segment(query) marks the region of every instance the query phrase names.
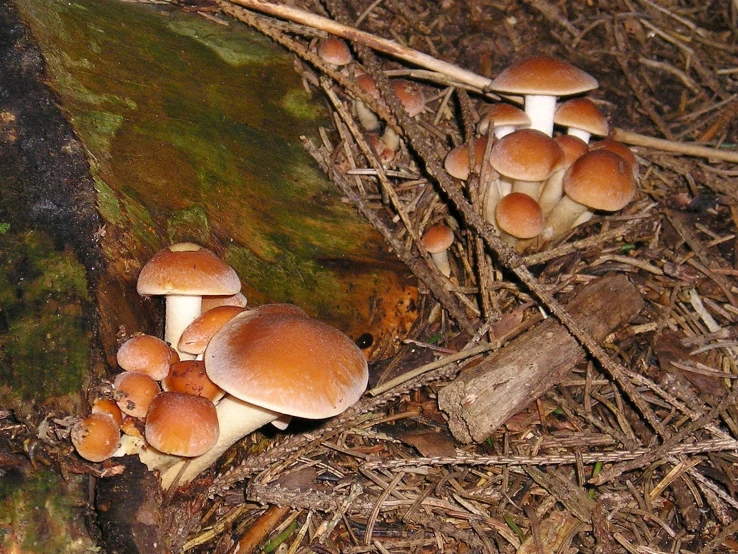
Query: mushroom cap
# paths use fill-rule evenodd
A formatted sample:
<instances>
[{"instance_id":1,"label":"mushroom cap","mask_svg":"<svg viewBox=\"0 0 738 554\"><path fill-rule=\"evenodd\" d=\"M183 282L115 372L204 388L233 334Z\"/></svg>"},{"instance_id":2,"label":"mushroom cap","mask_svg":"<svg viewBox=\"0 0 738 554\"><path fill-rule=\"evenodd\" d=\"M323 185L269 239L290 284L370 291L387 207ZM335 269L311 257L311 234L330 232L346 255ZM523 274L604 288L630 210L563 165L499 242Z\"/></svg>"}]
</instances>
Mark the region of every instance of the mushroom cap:
<instances>
[{"instance_id":1,"label":"mushroom cap","mask_svg":"<svg viewBox=\"0 0 738 554\"><path fill-rule=\"evenodd\" d=\"M425 106L425 99L422 91L417 83L404 79L392 79L390 82L393 91L398 98L410 117L413 117L421 112Z\"/></svg>"},{"instance_id":2,"label":"mushroom cap","mask_svg":"<svg viewBox=\"0 0 738 554\"><path fill-rule=\"evenodd\" d=\"M585 154L589 151L588 144L580 138L576 136L567 134L558 136L553 140L558 144L562 151L564 156L564 166L568 167L577 159Z\"/></svg>"},{"instance_id":3,"label":"mushroom cap","mask_svg":"<svg viewBox=\"0 0 738 554\"><path fill-rule=\"evenodd\" d=\"M608 138L607 138L590 143L589 148L590 151L601 150L608 150L620 156L631 166L634 177L637 181L639 172L638 162L634 153L628 146L618 141Z\"/></svg>"},{"instance_id":4,"label":"mushroom cap","mask_svg":"<svg viewBox=\"0 0 738 554\"><path fill-rule=\"evenodd\" d=\"M239 306L245 308L247 305L247 299L243 293L239 292L233 295L215 295L203 297L202 302L202 313L218 306L225 305Z\"/></svg>"},{"instance_id":5,"label":"mushroom cap","mask_svg":"<svg viewBox=\"0 0 738 554\"><path fill-rule=\"evenodd\" d=\"M448 249L454 241L454 236L453 231L447 226L442 224L440 225L435 225L428 228L423 235L422 241L427 251L432 254L442 252Z\"/></svg>"},{"instance_id":6,"label":"mushroom cap","mask_svg":"<svg viewBox=\"0 0 738 554\"><path fill-rule=\"evenodd\" d=\"M167 375L172 357L172 350L168 344L157 337L150 335L137 335L124 342L117 352L116 357L119 366L126 371L144 373L156 380L161 380Z\"/></svg>"},{"instance_id":7,"label":"mushroom cap","mask_svg":"<svg viewBox=\"0 0 738 554\"><path fill-rule=\"evenodd\" d=\"M490 84L489 88L494 91L522 95L538 95L561 96L579 94L598 87L598 83L595 78L565 61L549 56L542 55L521 60L514 63L498 75Z\"/></svg>"},{"instance_id":8,"label":"mushroom cap","mask_svg":"<svg viewBox=\"0 0 738 554\"><path fill-rule=\"evenodd\" d=\"M480 173L489 138L488 134L477 138L473 138L470 142L459 145L455 147L449 152L444 160L444 166L449 175L461 180L465 180L469 178L469 173L473 170L478 173ZM472 147L474 154L474 164L472 167L470 153Z\"/></svg>"},{"instance_id":9,"label":"mushroom cap","mask_svg":"<svg viewBox=\"0 0 738 554\"><path fill-rule=\"evenodd\" d=\"M527 127L531 125L531 119L524 111L510 104L499 102L501 103L490 104L477 126L478 132L482 135L487 134L492 129L502 126L510 126Z\"/></svg>"},{"instance_id":10,"label":"mushroom cap","mask_svg":"<svg viewBox=\"0 0 738 554\"><path fill-rule=\"evenodd\" d=\"M123 415L118 405L112 399L103 397L95 400L92 405L91 410L92 413L100 413L111 416L120 427L123 421Z\"/></svg>"},{"instance_id":11,"label":"mushroom cap","mask_svg":"<svg viewBox=\"0 0 738 554\"><path fill-rule=\"evenodd\" d=\"M76 423L71 430L71 440L77 451L82 458L92 462L101 462L111 457L119 445L120 439L120 427L110 415L99 413L94 413Z\"/></svg>"},{"instance_id":12,"label":"mushroom cap","mask_svg":"<svg viewBox=\"0 0 738 554\"><path fill-rule=\"evenodd\" d=\"M609 126L606 118L599 110L592 100L588 98L574 98L563 103L559 106L554 114L554 123L566 127L572 127L577 129L581 129L593 135L600 136L606 136L609 131Z\"/></svg>"},{"instance_id":13,"label":"mushroom cap","mask_svg":"<svg viewBox=\"0 0 738 554\"><path fill-rule=\"evenodd\" d=\"M558 144L549 135L534 129L519 129L497 141L492 148L490 154L490 161L494 169L504 176L515 180L530 181L544 181L563 163L564 155Z\"/></svg>"},{"instance_id":14,"label":"mushroom cap","mask_svg":"<svg viewBox=\"0 0 738 554\"><path fill-rule=\"evenodd\" d=\"M211 251L194 243L177 243L161 250L150 259L142 269L137 282L137 292L142 295L233 295L240 291L241 283L235 271Z\"/></svg>"},{"instance_id":15,"label":"mushroom cap","mask_svg":"<svg viewBox=\"0 0 738 554\"><path fill-rule=\"evenodd\" d=\"M196 396L201 396L208 399L212 402L216 402L224 396L225 392L211 381L206 372L204 362L200 360L185 360L172 365L168 374L162 382L162 387L165 391L189 394Z\"/></svg>"},{"instance_id":16,"label":"mushroom cap","mask_svg":"<svg viewBox=\"0 0 738 554\"><path fill-rule=\"evenodd\" d=\"M214 404L206 398L175 392L162 392L153 399L146 418L145 437L148 443L161 452L178 456L195 457L203 454L212 448L217 441L219 433L219 424Z\"/></svg>"},{"instance_id":17,"label":"mushroom cap","mask_svg":"<svg viewBox=\"0 0 738 554\"><path fill-rule=\"evenodd\" d=\"M594 210L617 211L626 206L633 198L635 194L635 183L631 169L627 162L620 156L607 150L597 150L589 152L575 161L565 173L563 182L564 190L571 199Z\"/></svg>"},{"instance_id":18,"label":"mushroom cap","mask_svg":"<svg viewBox=\"0 0 738 554\"><path fill-rule=\"evenodd\" d=\"M116 392L116 402L123 413L139 418L145 417L150 404L153 399L160 391L158 383L148 375L143 373L129 372L122 372L116 376L113 386Z\"/></svg>"},{"instance_id":19,"label":"mushroom cap","mask_svg":"<svg viewBox=\"0 0 738 554\"><path fill-rule=\"evenodd\" d=\"M541 207L536 200L526 194L518 192L512 192L500 200L496 208L496 221L501 230L519 239L529 239L538 236L544 228L545 222Z\"/></svg>"},{"instance_id":20,"label":"mushroom cap","mask_svg":"<svg viewBox=\"0 0 738 554\"><path fill-rule=\"evenodd\" d=\"M197 355L202 353L211 339L223 326L234 317L246 309L236 306L218 306L203 313L188 325L182 333L178 345L178 351Z\"/></svg>"},{"instance_id":21,"label":"mushroom cap","mask_svg":"<svg viewBox=\"0 0 738 554\"><path fill-rule=\"evenodd\" d=\"M302 315L250 311L238 315L223 327L210 342L204 356L207 373L212 381L235 397L268 410L299 417L317 419L337 415L357 401L365 389L368 381L368 372L366 358L352 340L333 327Z\"/></svg>"},{"instance_id":22,"label":"mushroom cap","mask_svg":"<svg viewBox=\"0 0 738 554\"><path fill-rule=\"evenodd\" d=\"M345 65L351 62L353 58L350 50L345 41L339 38L330 36L332 37L327 37L320 42L317 51L319 56L327 63L337 66Z\"/></svg>"}]
</instances>

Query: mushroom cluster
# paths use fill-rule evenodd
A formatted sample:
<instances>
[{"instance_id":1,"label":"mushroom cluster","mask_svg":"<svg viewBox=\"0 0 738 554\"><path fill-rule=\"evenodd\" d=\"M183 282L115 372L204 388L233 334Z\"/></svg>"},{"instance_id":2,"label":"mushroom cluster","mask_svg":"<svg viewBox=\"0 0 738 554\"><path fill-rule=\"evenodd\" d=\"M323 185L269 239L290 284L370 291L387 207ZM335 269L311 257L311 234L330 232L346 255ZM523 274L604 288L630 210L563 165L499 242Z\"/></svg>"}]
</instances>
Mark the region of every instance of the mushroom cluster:
<instances>
[{"instance_id":1,"label":"mushroom cluster","mask_svg":"<svg viewBox=\"0 0 738 554\"><path fill-rule=\"evenodd\" d=\"M477 127L479 136L451 150L444 161L447 172L456 179L467 180L472 173L489 178L480 180L481 209L486 220L497 226L507 243L521 251L533 244L542 247L593 216L596 211L615 212L626 206L635 196L638 172L634 155L626 146L607 138L590 143L591 137L607 137L609 129L607 120L591 99L581 95L599 86L593 77L564 61L548 56L536 56L514 63L491 82L490 89L508 98L522 100L523 110L505 101L486 106Z\"/></svg>"},{"instance_id":2,"label":"mushroom cluster","mask_svg":"<svg viewBox=\"0 0 738 554\"><path fill-rule=\"evenodd\" d=\"M355 62L348 46L343 40L335 37L328 37L321 40L316 49L317 55L327 64L336 69L351 79L361 93L381 105L382 99L374 78ZM393 161L401 143L400 136L390 127L385 125L362 98L354 98L352 102L353 113L364 131L366 141L374 150L382 165L387 166ZM415 117L425 109L425 98L423 92L415 82L400 78L391 78L390 83L393 92L410 117Z\"/></svg>"},{"instance_id":3,"label":"mushroom cluster","mask_svg":"<svg viewBox=\"0 0 738 554\"><path fill-rule=\"evenodd\" d=\"M238 440L269 422L284 430L292 416L319 419L335 416L357 401L365 389L368 378L367 362L361 350L345 334L308 316L301 308L288 304L269 304L248 310L235 272L210 251L190 242L172 245L155 255L141 270L137 288L142 295L166 295L165 340L147 334L137 334L122 343L116 355L121 372L115 378L111 394L93 403L92 414L76 423L70 435L79 455L93 462L135 453L149 469L161 471L163 488L192 480Z\"/></svg>"}]
</instances>

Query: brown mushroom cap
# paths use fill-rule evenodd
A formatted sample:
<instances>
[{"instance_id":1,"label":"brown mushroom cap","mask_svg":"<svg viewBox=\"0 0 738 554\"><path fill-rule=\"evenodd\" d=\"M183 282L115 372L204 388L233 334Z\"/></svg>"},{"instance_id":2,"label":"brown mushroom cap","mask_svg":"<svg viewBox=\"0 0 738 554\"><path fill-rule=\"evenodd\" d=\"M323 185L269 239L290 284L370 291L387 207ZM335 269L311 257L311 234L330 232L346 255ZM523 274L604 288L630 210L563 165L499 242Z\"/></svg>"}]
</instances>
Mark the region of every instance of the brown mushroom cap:
<instances>
[{"instance_id":1,"label":"brown mushroom cap","mask_svg":"<svg viewBox=\"0 0 738 554\"><path fill-rule=\"evenodd\" d=\"M369 377L366 360L360 349L343 333L321 322L303 316L286 313L260 313L252 310L235 317L211 340L204 357L207 372L212 381L234 396L249 403L278 413L307 418L327 418L338 414L357 401L365 389Z\"/></svg>"},{"instance_id":2,"label":"brown mushroom cap","mask_svg":"<svg viewBox=\"0 0 738 554\"><path fill-rule=\"evenodd\" d=\"M393 91L410 117L413 117L421 112L425 106L425 99L421 89L416 82L403 79L392 79L390 82Z\"/></svg>"},{"instance_id":3,"label":"brown mushroom cap","mask_svg":"<svg viewBox=\"0 0 738 554\"><path fill-rule=\"evenodd\" d=\"M109 414L94 413L78 422L71 428L71 439L74 446L81 457L92 462L101 462L111 457L119 445L120 439L120 427Z\"/></svg>"},{"instance_id":4,"label":"brown mushroom cap","mask_svg":"<svg viewBox=\"0 0 738 554\"><path fill-rule=\"evenodd\" d=\"M564 161L563 166L568 167L577 159L587 153L589 149L587 143L580 138L572 135L560 135L554 139L561 149L564 156Z\"/></svg>"},{"instance_id":5,"label":"brown mushroom cap","mask_svg":"<svg viewBox=\"0 0 738 554\"><path fill-rule=\"evenodd\" d=\"M144 373L156 380L161 380L167 375L172 357L172 350L169 345L157 337L149 335L137 335L123 343L116 354L118 365L126 371Z\"/></svg>"},{"instance_id":6,"label":"brown mushroom cap","mask_svg":"<svg viewBox=\"0 0 738 554\"><path fill-rule=\"evenodd\" d=\"M608 138L606 138L601 140L590 143L589 148L590 151L601 150L608 150L620 156L631 166L634 177L634 179L638 180L639 169L636 157L632 150L626 145L618 141Z\"/></svg>"},{"instance_id":7,"label":"brown mushroom cap","mask_svg":"<svg viewBox=\"0 0 738 554\"><path fill-rule=\"evenodd\" d=\"M501 102L489 105L479 122L477 128L478 132L482 135L487 134L492 129L502 126L529 127L531 123L530 117L522 110L510 104Z\"/></svg>"},{"instance_id":8,"label":"brown mushroom cap","mask_svg":"<svg viewBox=\"0 0 738 554\"><path fill-rule=\"evenodd\" d=\"M234 270L208 249L192 243L178 243L165 248L153 256L142 269L137 282L137 292L142 295L233 295L240 291L241 285L240 280Z\"/></svg>"},{"instance_id":9,"label":"brown mushroom cap","mask_svg":"<svg viewBox=\"0 0 738 554\"><path fill-rule=\"evenodd\" d=\"M489 138L488 134L480 137L472 139L469 143L462 144L455 147L449 152L444 160L444 167L449 174L458 179L463 180L467 180L472 169L479 174L481 170ZM474 153L473 166L471 164L471 158L470 153L472 149Z\"/></svg>"},{"instance_id":10,"label":"brown mushroom cap","mask_svg":"<svg viewBox=\"0 0 738 554\"><path fill-rule=\"evenodd\" d=\"M141 418L145 417L150 404L153 399L160 391L158 383L148 375L143 373L124 372L117 375L114 381L113 386L116 392L116 402L123 413L136 417Z\"/></svg>"},{"instance_id":11,"label":"brown mushroom cap","mask_svg":"<svg viewBox=\"0 0 738 554\"><path fill-rule=\"evenodd\" d=\"M592 100L588 98L574 98L563 103L558 107L554 115L554 123L566 127L581 129L593 135L600 136L606 136L609 131L609 126L606 118L599 110Z\"/></svg>"},{"instance_id":12,"label":"brown mushroom cap","mask_svg":"<svg viewBox=\"0 0 738 554\"><path fill-rule=\"evenodd\" d=\"M422 241L427 251L432 254L441 252L446 250L450 247L454 240L454 232L447 226L442 224L440 225L435 225L428 228L423 235Z\"/></svg>"},{"instance_id":13,"label":"brown mushroom cap","mask_svg":"<svg viewBox=\"0 0 738 554\"><path fill-rule=\"evenodd\" d=\"M162 386L165 391L189 394L206 398L212 402L216 402L224 396L225 392L211 381L206 372L204 362L200 360L186 360L177 363L171 366L170 371L166 378L162 382Z\"/></svg>"},{"instance_id":14,"label":"brown mushroom cap","mask_svg":"<svg viewBox=\"0 0 738 554\"><path fill-rule=\"evenodd\" d=\"M353 58L350 50L345 41L339 38L330 36L332 37L327 37L320 42L317 52L320 57L327 63L337 66L345 65L351 62Z\"/></svg>"},{"instance_id":15,"label":"brown mushroom cap","mask_svg":"<svg viewBox=\"0 0 738 554\"><path fill-rule=\"evenodd\" d=\"M592 76L570 64L557 58L542 55L521 60L514 63L498 75L490 84L490 89L500 92L522 95L542 95L561 96L578 94L597 88L598 82Z\"/></svg>"},{"instance_id":16,"label":"brown mushroom cap","mask_svg":"<svg viewBox=\"0 0 738 554\"><path fill-rule=\"evenodd\" d=\"M564 177L564 190L571 199L594 210L617 211L626 206L633 198L635 194L635 184L630 166L623 158L607 150L596 150L589 152L575 161L567 171Z\"/></svg>"},{"instance_id":17,"label":"brown mushroom cap","mask_svg":"<svg viewBox=\"0 0 738 554\"><path fill-rule=\"evenodd\" d=\"M181 336L178 345L178 350L190 354L201 354L205 349L208 343L218 330L229 321L245 309L237 306L221 306L210 309L202 314L186 327Z\"/></svg>"},{"instance_id":18,"label":"brown mushroom cap","mask_svg":"<svg viewBox=\"0 0 738 554\"><path fill-rule=\"evenodd\" d=\"M558 145L551 137L540 131L533 129L519 129L497 141L490 152L490 161L495 170L504 176L514 180L531 181L545 181L563 162L563 153Z\"/></svg>"},{"instance_id":19,"label":"brown mushroom cap","mask_svg":"<svg viewBox=\"0 0 738 554\"><path fill-rule=\"evenodd\" d=\"M202 312L205 312L215 307L223 305L228 305L244 307L244 309L247 305L247 299L243 293L239 292L233 295L218 295L206 296L202 298Z\"/></svg>"},{"instance_id":20,"label":"brown mushroom cap","mask_svg":"<svg viewBox=\"0 0 738 554\"><path fill-rule=\"evenodd\" d=\"M161 452L179 456L193 457L204 454L217 442L219 426L214 404L206 398L175 392L162 392L153 399L146 418L145 437L148 443Z\"/></svg>"},{"instance_id":21,"label":"brown mushroom cap","mask_svg":"<svg viewBox=\"0 0 738 554\"><path fill-rule=\"evenodd\" d=\"M111 398L98 398L93 403L91 409L91 413L102 413L111 416L118 425L122 425L123 419L123 415L118 405Z\"/></svg>"},{"instance_id":22,"label":"brown mushroom cap","mask_svg":"<svg viewBox=\"0 0 738 554\"><path fill-rule=\"evenodd\" d=\"M529 239L538 236L544 228L545 220L541 208L537 202L527 194L516 192L512 192L500 200L496 209L496 220L500 229L516 238L523 239Z\"/></svg>"}]
</instances>

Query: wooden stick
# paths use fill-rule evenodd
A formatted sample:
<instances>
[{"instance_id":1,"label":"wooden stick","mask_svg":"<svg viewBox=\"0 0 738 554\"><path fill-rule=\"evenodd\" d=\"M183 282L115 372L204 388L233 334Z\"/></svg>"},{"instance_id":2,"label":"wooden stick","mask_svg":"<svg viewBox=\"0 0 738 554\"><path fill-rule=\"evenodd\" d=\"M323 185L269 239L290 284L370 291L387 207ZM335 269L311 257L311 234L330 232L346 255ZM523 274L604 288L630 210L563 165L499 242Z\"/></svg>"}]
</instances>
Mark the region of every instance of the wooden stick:
<instances>
[{"instance_id":1,"label":"wooden stick","mask_svg":"<svg viewBox=\"0 0 738 554\"><path fill-rule=\"evenodd\" d=\"M545 322L521 336L471 369L464 371L438 394L439 407L447 416L452 434L463 443L482 442L511 416L520 411L566 377L576 364L585 359L585 352L563 325L550 318ZM585 287L566 308L578 325L598 341L635 316L645 306L637 289L621 273L607 276Z\"/></svg>"},{"instance_id":2,"label":"wooden stick","mask_svg":"<svg viewBox=\"0 0 738 554\"><path fill-rule=\"evenodd\" d=\"M491 80L464 69L456 65L439 60L431 56L410 48L401 45L394 41L385 39L377 36L297 8L265 2L261 0L230 0L230 3L235 4L280 18L299 23L322 30L345 39L363 44L374 50L379 51L421 67L442 73L459 81L483 90L490 84Z\"/></svg>"},{"instance_id":3,"label":"wooden stick","mask_svg":"<svg viewBox=\"0 0 738 554\"><path fill-rule=\"evenodd\" d=\"M635 133L618 128L614 128L611 134L611 138L618 141L635 146L641 146L685 155L738 163L738 151L732 150L724 150L713 148L691 143L677 142L648 136Z\"/></svg>"}]
</instances>

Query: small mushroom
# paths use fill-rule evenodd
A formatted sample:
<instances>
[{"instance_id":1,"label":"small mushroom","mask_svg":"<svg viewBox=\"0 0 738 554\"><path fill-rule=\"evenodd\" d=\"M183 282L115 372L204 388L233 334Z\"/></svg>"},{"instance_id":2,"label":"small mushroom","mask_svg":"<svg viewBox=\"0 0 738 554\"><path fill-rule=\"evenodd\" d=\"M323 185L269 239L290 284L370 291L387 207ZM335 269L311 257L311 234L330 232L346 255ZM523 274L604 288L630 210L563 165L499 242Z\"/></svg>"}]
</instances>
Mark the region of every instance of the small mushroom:
<instances>
[{"instance_id":1,"label":"small mushroom","mask_svg":"<svg viewBox=\"0 0 738 554\"><path fill-rule=\"evenodd\" d=\"M192 243L176 243L156 253L142 269L137 282L138 293L142 295L164 295L166 300L165 336L164 340L176 348L182 331L201 313L202 295L232 295L240 292L241 284L235 271L208 249ZM192 357L179 352L180 358Z\"/></svg>"},{"instance_id":2,"label":"small mushroom","mask_svg":"<svg viewBox=\"0 0 738 554\"><path fill-rule=\"evenodd\" d=\"M443 276L448 277L451 275L451 268L447 252L454 240L454 236L453 231L447 226L442 224L429 227L425 232L422 238L423 244L430 255L434 263Z\"/></svg>"},{"instance_id":3,"label":"small mushroom","mask_svg":"<svg viewBox=\"0 0 738 554\"><path fill-rule=\"evenodd\" d=\"M531 129L536 129L550 136L553 132L555 105L558 97L579 94L597 88L599 83L590 75L565 61L549 56L541 55L517 61L499 74L489 85L490 89L498 92L524 96L525 110L531 120Z\"/></svg>"},{"instance_id":4,"label":"small mushroom","mask_svg":"<svg viewBox=\"0 0 738 554\"><path fill-rule=\"evenodd\" d=\"M111 457L118 447L120 440L120 427L110 415L99 413L92 413L91 415L75 423L71 430L71 439L74 446L81 457L92 462L101 462Z\"/></svg>"},{"instance_id":5,"label":"small mushroom","mask_svg":"<svg viewBox=\"0 0 738 554\"><path fill-rule=\"evenodd\" d=\"M554 240L572 228L577 219L589 210L618 211L627 205L634 197L636 188L631 166L621 157L607 150L596 150L589 152L575 161L565 173L563 182L565 194L548 216L542 236L543 241Z\"/></svg>"},{"instance_id":6,"label":"small mushroom","mask_svg":"<svg viewBox=\"0 0 738 554\"><path fill-rule=\"evenodd\" d=\"M175 456L194 457L202 455L212 448L218 439L219 427L215 407L211 401L205 398L177 392L162 392L154 398L146 416L145 435L146 441L159 452Z\"/></svg>"},{"instance_id":7,"label":"small mushroom","mask_svg":"<svg viewBox=\"0 0 738 554\"><path fill-rule=\"evenodd\" d=\"M144 373L156 380L161 380L167 375L172 358L172 350L168 344L157 337L150 335L137 335L123 343L116 354L117 363L124 371Z\"/></svg>"}]
</instances>

